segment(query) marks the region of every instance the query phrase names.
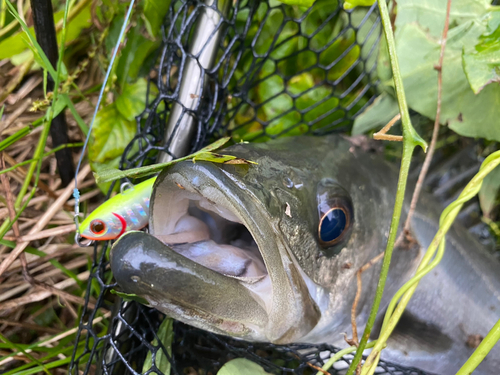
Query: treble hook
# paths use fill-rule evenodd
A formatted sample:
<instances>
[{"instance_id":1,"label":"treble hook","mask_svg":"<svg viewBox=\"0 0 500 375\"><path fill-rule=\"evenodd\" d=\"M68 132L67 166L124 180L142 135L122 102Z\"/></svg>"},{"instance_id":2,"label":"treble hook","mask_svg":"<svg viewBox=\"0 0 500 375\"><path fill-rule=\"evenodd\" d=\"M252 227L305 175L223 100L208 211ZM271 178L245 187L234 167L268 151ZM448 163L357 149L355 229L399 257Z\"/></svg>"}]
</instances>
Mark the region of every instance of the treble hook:
<instances>
[{"instance_id":1,"label":"treble hook","mask_svg":"<svg viewBox=\"0 0 500 375\"><path fill-rule=\"evenodd\" d=\"M89 240L86 242L83 241L84 237L81 236L79 232L76 232L75 235L75 243L78 244L79 247L87 247L93 245L95 241L93 240Z\"/></svg>"}]
</instances>

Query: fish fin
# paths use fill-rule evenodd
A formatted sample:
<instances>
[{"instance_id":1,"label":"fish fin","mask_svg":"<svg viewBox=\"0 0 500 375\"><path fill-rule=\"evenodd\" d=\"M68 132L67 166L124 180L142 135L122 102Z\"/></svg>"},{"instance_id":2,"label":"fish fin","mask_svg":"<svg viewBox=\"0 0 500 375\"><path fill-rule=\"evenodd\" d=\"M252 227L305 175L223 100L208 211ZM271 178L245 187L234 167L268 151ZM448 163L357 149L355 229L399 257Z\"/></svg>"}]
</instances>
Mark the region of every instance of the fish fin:
<instances>
[{"instance_id":1,"label":"fish fin","mask_svg":"<svg viewBox=\"0 0 500 375\"><path fill-rule=\"evenodd\" d=\"M424 321L409 312L405 311L393 332L387 342L387 345L393 349L397 349L406 355L415 351L431 353L432 354L448 351L452 347L453 343L451 338L440 330L438 326ZM380 332L383 315L372 332L372 339L376 339Z\"/></svg>"}]
</instances>

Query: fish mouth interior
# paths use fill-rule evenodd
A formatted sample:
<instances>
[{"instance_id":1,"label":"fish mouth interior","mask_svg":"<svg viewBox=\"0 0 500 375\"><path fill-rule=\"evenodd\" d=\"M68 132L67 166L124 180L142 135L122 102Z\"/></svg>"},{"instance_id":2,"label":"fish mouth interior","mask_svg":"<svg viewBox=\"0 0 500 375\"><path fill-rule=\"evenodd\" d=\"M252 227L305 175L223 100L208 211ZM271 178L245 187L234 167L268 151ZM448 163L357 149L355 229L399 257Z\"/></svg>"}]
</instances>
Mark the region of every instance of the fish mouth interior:
<instances>
[{"instance_id":1,"label":"fish mouth interior","mask_svg":"<svg viewBox=\"0 0 500 375\"><path fill-rule=\"evenodd\" d=\"M228 209L196 193L175 187L173 192L171 191L165 205L160 205L165 208L165 212L158 213L158 207L155 207L155 215L154 236L159 239L178 253L193 261L221 274L238 279L246 284L253 284L266 278L268 273L257 244L249 230L236 215Z\"/></svg>"}]
</instances>

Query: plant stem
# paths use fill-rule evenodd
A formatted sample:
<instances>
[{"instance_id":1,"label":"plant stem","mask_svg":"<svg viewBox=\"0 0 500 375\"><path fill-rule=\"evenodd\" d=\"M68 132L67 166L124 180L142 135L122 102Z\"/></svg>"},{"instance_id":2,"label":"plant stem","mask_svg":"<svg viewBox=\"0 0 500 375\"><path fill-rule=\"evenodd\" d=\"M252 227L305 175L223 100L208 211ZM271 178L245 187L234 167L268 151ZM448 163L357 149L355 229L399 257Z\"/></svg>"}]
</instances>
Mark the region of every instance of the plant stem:
<instances>
[{"instance_id":1,"label":"plant stem","mask_svg":"<svg viewBox=\"0 0 500 375\"><path fill-rule=\"evenodd\" d=\"M356 369L361 360L362 354L365 349L379 309L383 294L390 264L403 204L411 159L414 148L419 144L425 151L426 147L426 143L417 133L411 124L408 108L404 91L403 83L396 54L396 48L386 1L379 1L378 4L389 54L395 87L403 128L403 151L395 203L390 229L388 241L384 257L381 271L371 311L362 336L359 346L348 370L347 375L352 375Z\"/></svg>"},{"instance_id":2,"label":"plant stem","mask_svg":"<svg viewBox=\"0 0 500 375\"><path fill-rule=\"evenodd\" d=\"M346 355L351 353L356 350L356 346L352 346L341 350L336 353L331 357L329 359L322 368L324 371L328 371L333 365L335 363L341 358ZM376 343L376 341L374 341L367 344L367 349L373 347ZM318 371L316 375L321 375L322 373Z\"/></svg>"},{"instance_id":3,"label":"plant stem","mask_svg":"<svg viewBox=\"0 0 500 375\"><path fill-rule=\"evenodd\" d=\"M372 352L368 357L363 368L363 373L371 367L376 367L377 361L374 357L379 355L383 346L396 326L399 320L417 287L419 280L434 268L439 262L444 254L445 246L445 235L450 228L465 202L476 196L481 187L483 179L496 167L500 164L500 151L497 151L486 158L479 171L466 186L460 195L458 199L445 208L441 214L438 232L429 246L417 270L416 275L403 286L396 294L388 307L380 335ZM428 265L438 246L439 246L439 251L432 263ZM398 299L402 296L402 297L398 304ZM479 361L479 355L476 359Z\"/></svg>"},{"instance_id":4,"label":"plant stem","mask_svg":"<svg viewBox=\"0 0 500 375\"><path fill-rule=\"evenodd\" d=\"M500 339L500 321L499 319L491 330L471 356L461 368L456 375L470 375L476 368L489 352L493 347Z\"/></svg>"},{"instance_id":5,"label":"plant stem","mask_svg":"<svg viewBox=\"0 0 500 375\"><path fill-rule=\"evenodd\" d=\"M42 155L42 159L62 149L66 148L81 147L83 144L83 142L78 142L76 143L64 144L57 147L49 151ZM33 158L16 164L8 168L5 168L0 171L0 175L9 172L18 168L22 166L33 162L38 161L38 159L34 158Z\"/></svg>"},{"instance_id":6,"label":"plant stem","mask_svg":"<svg viewBox=\"0 0 500 375\"><path fill-rule=\"evenodd\" d=\"M451 0L448 0L445 19L445 23L442 35L440 54L438 65L434 67L438 74L437 97L437 105L436 114L431 141L428 152L426 156L416 184L410 205L410 208L404 225L404 229L401 236L406 236L409 234L411 219L415 210L422 187L433 157L434 152L438 136L440 124L440 118L442 98L442 71L444 58L444 54L446 45L449 26L449 22L451 6Z\"/></svg>"}]
</instances>

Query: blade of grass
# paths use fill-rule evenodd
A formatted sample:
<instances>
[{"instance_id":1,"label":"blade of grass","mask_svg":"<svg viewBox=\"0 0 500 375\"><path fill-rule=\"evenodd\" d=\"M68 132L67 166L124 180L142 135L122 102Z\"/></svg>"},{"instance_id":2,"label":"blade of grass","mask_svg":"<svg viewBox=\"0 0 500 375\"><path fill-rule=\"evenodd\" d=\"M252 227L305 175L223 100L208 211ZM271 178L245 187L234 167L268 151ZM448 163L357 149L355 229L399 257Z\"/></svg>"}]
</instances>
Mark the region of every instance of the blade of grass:
<instances>
[{"instance_id":1,"label":"blade of grass","mask_svg":"<svg viewBox=\"0 0 500 375\"><path fill-rule=\"evenodd\" d=\"M45 366L38 360L34 357L28 353L21 347L7 339L7 337L6 337L0 333L0 340L2 340L11 350L18 351L22 352L25 356L35 363L39 365L39 371L45 371L48 375L52 375L51 374Z\"/></svg>"},{"instance_id":2,"label":"blade of grass","mask_svg":"<svg viewBox=\"0 0 500 375\"><path fill-rule=\"evenodd\" d=\"M500 320L499 320L490 331L487 336L483 339L481 343L471 356L461 368L456 375L469 375L472 373L493 347L500 339Z\"/></svg>"},{"instance_id":3,"label":"blade of grass","mask_svg":"<svg viewBox=\"0 0 500 375\"><path fill-rule=\"evenodd\" d=\"M42 155L42 159L62 149L66 148L79 147L80 147L84 144L81 142L76 142L78 143L73 143L61 145L53 149ZM9 172L18 168L22 166L33 162L39 160L34 158L32 159L26 160L22 162L8 168L3 169L5 170L0 171L0 175Z\"/></svg>"},{"instance_id":4,"label":"blade of grass","mask_svg":"<svg viewBox=\"0 0 500 375\"><path fill-rule=\"evenodd\" d=\"M356 351L357 347L356 346L353 346L346 348L339 351L329 358L322 368L322 370L327 371L339 360L346 355ZM372 348L376 343L376 341L371 341L373 342L368 343L366 347L366 349ZM320 371L319 371L315 374L318 375L323 375L324 373Z\"/></svg>"},{"instance_id":5,"label":"blade of grass","mask_svg":"<svg viewBox=\"0 0 500 375\"><path fill-rule=\"evenodd\" d=\"M6 10L6 6L5 4L6 0L1 0L0 5L0 29L3 29L5 24Z\"/></svg>"},{"instance_id":6,"label":"blade of grass","mask_svg":"<svg viewBox=\"0 0 500 375\"><path fill-rule=\"evenodd\" d=\"M83 281L79 280L76 274L62 265L61 263L54 259L53 259L49 261L54 267L60 270L66 275L71 278L76 282L80 289L85 289L85 284Z\"/></svg>"},{"instance_id":7,"label":"blade of grass","mask_svg":"<svg viewBox=\"0 0 500 375\"><path fill-rule=\"evenodd\" d=\"M0 143L0 151L2 151L19 140L30 134L34 129L44 124L43 119L42 117L31 124L29 124L24 127L13 134L2 141Z\"/></svg>"}]
</instances>

